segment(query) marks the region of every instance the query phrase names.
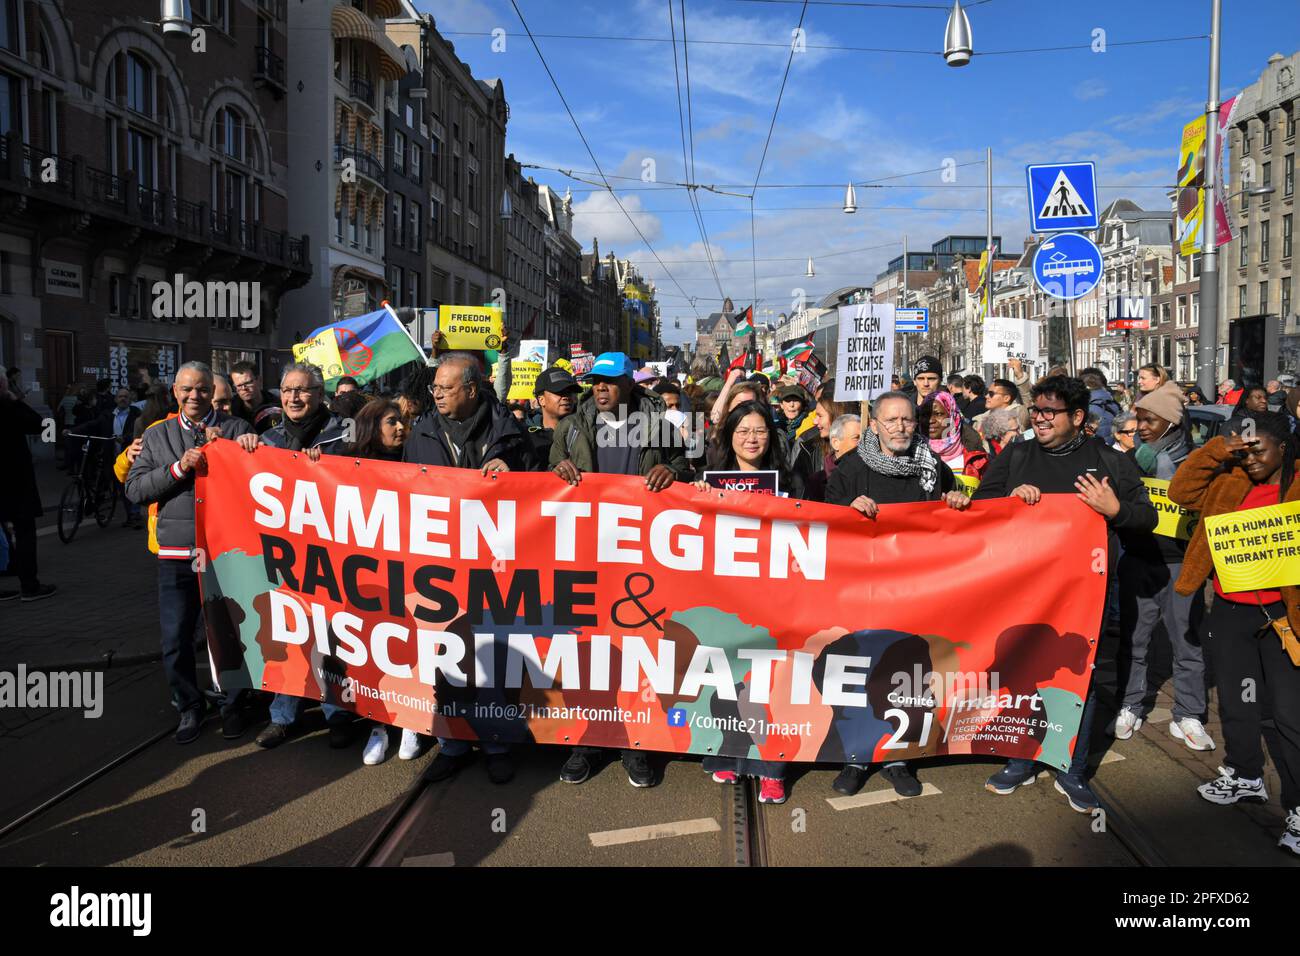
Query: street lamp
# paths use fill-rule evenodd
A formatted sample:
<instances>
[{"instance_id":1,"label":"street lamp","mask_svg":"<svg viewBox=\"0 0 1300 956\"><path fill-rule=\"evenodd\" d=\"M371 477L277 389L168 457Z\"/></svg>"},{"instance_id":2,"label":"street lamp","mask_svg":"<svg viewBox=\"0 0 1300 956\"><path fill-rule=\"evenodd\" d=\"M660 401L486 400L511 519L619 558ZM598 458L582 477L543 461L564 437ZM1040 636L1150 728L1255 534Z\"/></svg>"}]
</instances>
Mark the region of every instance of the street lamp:
<instances>
[{"instance_id":1,"label":"street lamp","mask_svg":"<svg viewBox=\"0 0 1300 956\"><path fill-rule=\"evenodd\" d=\"M853 184L851 182L847 185L844 204L842 211L847 214L851 214L857 211L856 197Z\"/></svg>"},{"instance_id":2,"label":"street lamp","mask_svg":"<svg viewBox=\"0 0 1300 956\"><path fill-rule=\"evenodd\" d=\"M945 34L944 57L949 66L960 67L969 64L973 50L971 29L968 18L959 0L955 0L953 8L949 16Z\"/></svg>"},{"instance_id":3,"label":"street lamp","mask_svg":"<svg viewBox=\"0 0 1300 956\"><path fill-rule=\"evenodd\" d=\"M499 218L503 221L510 221L512 218L512 202L508 190L503 190Z\"/></svg>"},{"instance_id":4,"label":"street lamp","mask_svg":"<svg viewBox=\"0 0 1300 956\"><path fill-rule=\"evenodd\" d=\"M189 0L161 0L161 8L160 24L164 36L171 34L182 34L186 36L191 36L192 26L191 10Z\"/></svg>"},{"instance_id":5,"label":"street lamp","mask_svg":"<svg viewBox=\"0 0 1300 956\"><path fill-rule=\"evenodd\" d=\"M807 268L805 273L805 277L815 277L813 260L810 256L807 261Z\"/></svg>"}]
</instances>

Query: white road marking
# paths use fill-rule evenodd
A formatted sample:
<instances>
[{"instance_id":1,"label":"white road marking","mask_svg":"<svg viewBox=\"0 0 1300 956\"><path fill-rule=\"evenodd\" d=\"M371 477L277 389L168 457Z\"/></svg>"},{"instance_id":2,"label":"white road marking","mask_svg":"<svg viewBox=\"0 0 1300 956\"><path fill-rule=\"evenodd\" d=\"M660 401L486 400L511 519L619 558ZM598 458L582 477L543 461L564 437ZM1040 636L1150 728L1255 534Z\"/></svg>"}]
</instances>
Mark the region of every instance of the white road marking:
<instances>
[{"instance_id":1,"label":"white road marking","mask_svg":"<svg viewBox=\"0 0 1300 956\"><path fill-rule=\"evenodd\" d=\"M846 797L826 798L827 803L835 810L840 811L910 799L901 796L891 789L872 791ZM923 784L921 796L932 795L939 795L943 792L929 782Z\"/></svg>"},{"instance_id":2,"label":"white road marking","mask_svg":"<svg viewBox=\"0 0 1300 956\"><path fill-rule=\"evenodd\" d=\"M1113 749L1107 751L1099 763L1104 764L1118 761L1122 761L1126 759L1124 755Z\"/></svg>"},{"instance_id":3,"label":"white road marking","mask_svg":"<svg viewBox=\"0 0 1300 956\"><path fill-rule=\"evenodd\" d=\"M400 864L403 867L450 867L455 866L454 852L445 852L418 856L405 857Z\"/></svg>"},{"instance_id":4,"label":"white road marking","mask_svg":"<svg viewBox=\"0 0 1300 956\"><path fill-rule=\"evenodd\" d=\"M720 831L720 826L715 818L701 818L661 824L589 833L589 838L593 846L609 846L703 833Z\"/></svg>"}]
</instances>

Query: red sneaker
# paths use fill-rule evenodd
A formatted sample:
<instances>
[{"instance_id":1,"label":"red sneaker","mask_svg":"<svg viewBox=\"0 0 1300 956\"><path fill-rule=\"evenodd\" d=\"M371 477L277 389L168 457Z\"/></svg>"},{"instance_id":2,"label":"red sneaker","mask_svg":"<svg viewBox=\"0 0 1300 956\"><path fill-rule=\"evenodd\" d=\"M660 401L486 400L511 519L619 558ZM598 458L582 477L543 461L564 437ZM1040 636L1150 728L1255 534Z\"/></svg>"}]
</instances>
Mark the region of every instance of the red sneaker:
<instances>
[{"instance_id":1,"label":"red sneaker","mask_svg":"<svg viewBox=\"0 0 1300 956\"><path fill-rule=\"evenodd\" d=\"M719 771L712 774L712 778L714 782L722 784L729 784L733 785L737 783L737 774L732 771Z\"/></svg>"},{"instance_id":2,"label":"red sneaker","mask_svg":"<svg viewBox=\"0 0 1300 956\"><path fill-rule=\"evenodd\" d=\"M783 804L787 798L783 780L768 778L760 778L760 789L758 798L760 803Z\"/></svg>"}]
</instances>

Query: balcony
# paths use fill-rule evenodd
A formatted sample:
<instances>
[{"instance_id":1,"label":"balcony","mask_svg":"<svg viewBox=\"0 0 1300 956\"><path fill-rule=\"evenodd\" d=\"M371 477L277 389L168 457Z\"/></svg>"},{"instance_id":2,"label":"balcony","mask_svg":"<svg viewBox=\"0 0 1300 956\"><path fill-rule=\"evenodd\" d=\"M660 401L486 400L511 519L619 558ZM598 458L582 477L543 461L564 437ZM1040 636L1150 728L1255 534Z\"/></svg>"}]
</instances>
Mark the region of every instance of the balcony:
<instances>
[{"instance_id":1,"label":"balcony","mask_svg":"<svg viewBox=\"0 0 1300 956\"><path fill-rule=\"evenodd\" d=\"M29 214L43 221L55 220L60 210L135 227L200 245L223 249L253 260L310 274L307 237L290 237L285 233L180 198L171 193L139 185L132 175L119 176L76 160L23 144L17 132L0 137L0 193L18 194L34 205ZM57 176L47 182L41 174L47 167L57 169Z\"/></svg>"},{"instance_id":2,"label":"balcony","mask_svg":"<svg viewBox=\"0 0 1300 956\"><path fill-rule=\"evenodd\" d=\"M350 81L349 88L350 94L353 99L361 102L367 106L373 111L375 107L374 89L368 81L359 77L353 77Z\"/></svg>"},{"instance_id":3,"label":"balcony","mask_svg":"<svg viewBox=\"0 0 1300 956\"><path fill-rule=\"evenodd\" d=\"M384 182L384 170L382 162L372 154L358 148L336 142L335 147L334 160L336 164L342 164L345 159L354 159L357 173L382 186Z\"/></svg>"},{"instance_id":4,"label":"balcony","mask_svg":"<svg viewBox=\"0 0 1300 956\"><path fill-rule=\"evenodd\" d=\"M264 46L258 46L254 48L256 57L254 75L255 83L268 87L278 99L286 93L285 80L285 64L283 59Z\"/></svg>"}]
</instances>

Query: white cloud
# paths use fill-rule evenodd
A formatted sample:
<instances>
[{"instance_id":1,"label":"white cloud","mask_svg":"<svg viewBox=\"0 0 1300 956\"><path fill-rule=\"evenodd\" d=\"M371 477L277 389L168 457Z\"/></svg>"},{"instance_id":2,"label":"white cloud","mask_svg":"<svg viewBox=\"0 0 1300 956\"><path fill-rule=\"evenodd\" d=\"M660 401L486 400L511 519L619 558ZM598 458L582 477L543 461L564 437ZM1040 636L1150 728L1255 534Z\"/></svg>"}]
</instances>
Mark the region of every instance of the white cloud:
<instances>
[{"instance_id":1,"label":"white cloud","mask_svg":"<svg viewBox=\"0 0 1300 956\"><path fill-rule=\"evenodd\" d=\"M1076 100L1086 101L1103 97L1110 91L1103 80L1092 78L1081 82L1074 87L1073 93Z\"/></svg>"},{"instance_id":2,"label":"white cloud","mask_svg":"<svg viewBox=\"0 0 1300 956\"><path fill-rule=\"evenodd\" d=\"M606 191L599 191L574 204L574 222L573 233L575 237L597 236L604 252L611 251L617 244L641 246L641 240L628 218L619 212L619 201ZM620 197L622 206L649 242L655 243L663 236L662 221L655 215L640 211L644 208L639 195L625 195ZM580 239L586 246L588 240Z\"/></svg>"}]
</instances>

